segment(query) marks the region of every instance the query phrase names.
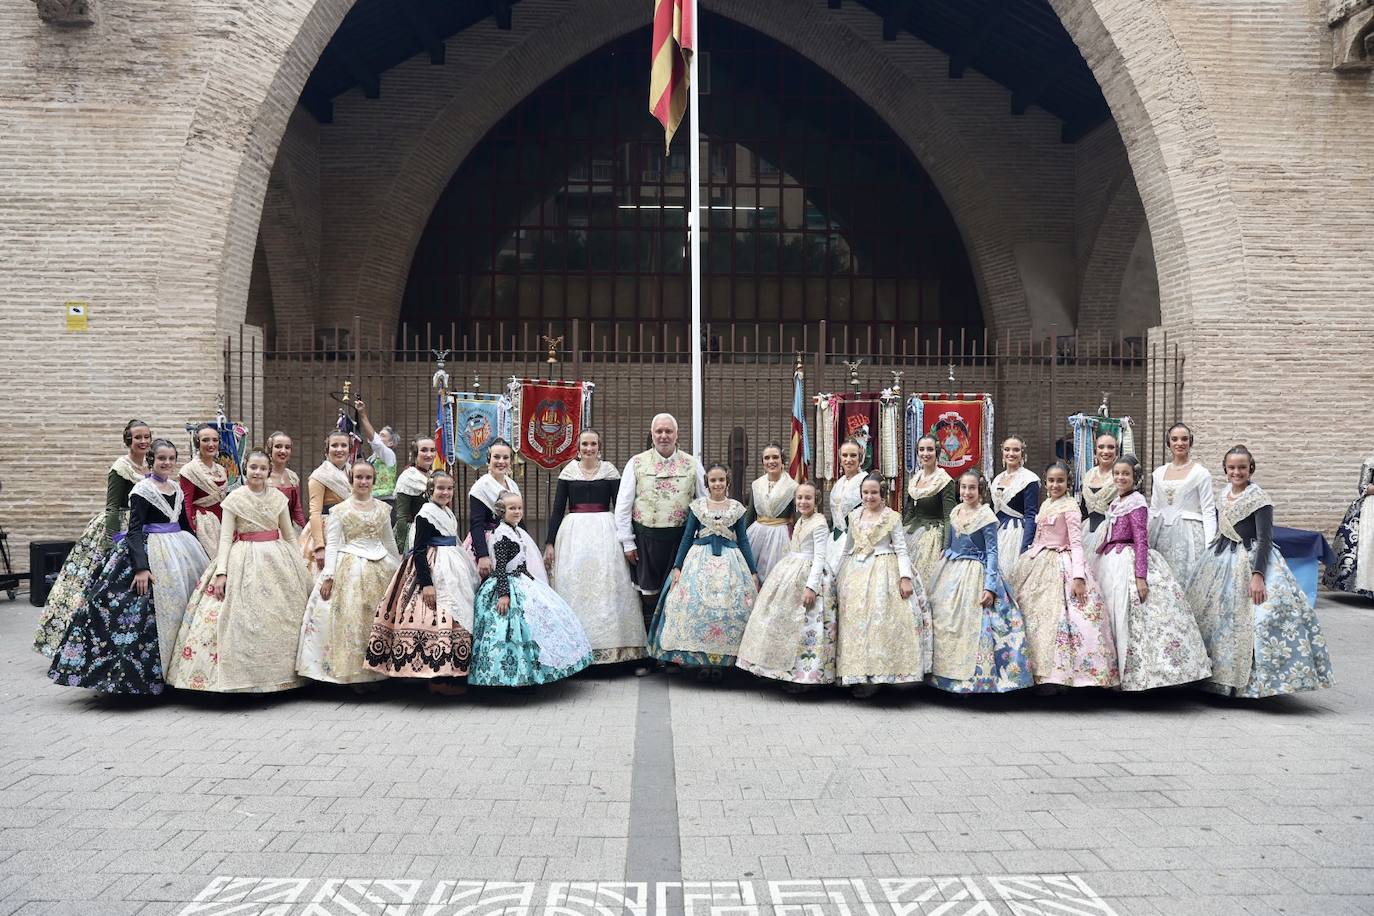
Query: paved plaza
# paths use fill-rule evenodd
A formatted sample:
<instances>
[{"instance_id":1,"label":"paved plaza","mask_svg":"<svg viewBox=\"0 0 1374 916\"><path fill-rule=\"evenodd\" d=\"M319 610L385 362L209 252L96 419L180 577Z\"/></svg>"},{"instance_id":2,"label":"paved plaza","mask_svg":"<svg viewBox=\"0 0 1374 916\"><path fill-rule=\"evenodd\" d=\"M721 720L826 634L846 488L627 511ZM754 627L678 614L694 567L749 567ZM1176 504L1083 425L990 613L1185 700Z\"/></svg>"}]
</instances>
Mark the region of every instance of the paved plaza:
<instances>
[{"instance_id":1,"label":"paved plaza","mask_svg":"<svg viewBox=\"0 0 1374 916\"><path fill-rule=\"evenodd\" d=\"M1262 702L1233 702L1189 692L955 698L923 689L860 703L834 691L794 698L740 676L721 688L684 678L587 675L530 692L485 690L449 700L400 683L368 696L322 687L271 698L174 696L157 702L108 700L48 684L45 661L28 649L37 610L22 602L0 603L0 914L507 914L714 913L720 916L855 914L1120 914L1349 914L1374 912L1374 678L1374 603L1323 598L1320 608L1339 685L1323 693Z\"/></svg>"}]
</instances>

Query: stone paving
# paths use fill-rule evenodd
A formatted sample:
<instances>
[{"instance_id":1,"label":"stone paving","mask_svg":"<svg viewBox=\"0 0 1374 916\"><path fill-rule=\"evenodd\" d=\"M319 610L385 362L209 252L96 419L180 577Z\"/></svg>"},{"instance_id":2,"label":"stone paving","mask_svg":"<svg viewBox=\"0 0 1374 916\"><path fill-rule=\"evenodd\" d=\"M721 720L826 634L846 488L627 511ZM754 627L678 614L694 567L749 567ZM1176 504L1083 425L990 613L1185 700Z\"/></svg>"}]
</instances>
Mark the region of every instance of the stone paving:
<instances>
[{"instance_id":1,"label":"stone paving","mask_svg":"<svg viewBox=\"0 0 1374 916\"><path fill-rule=\"evenodd\" d=\"M0 604L0 914L472 914L693 913L823 916L830 914L1120 914L1374 914L1374 678L1374 603L1323 597L1319 610L1330 643L1339 686L1323 693L1261 702L1235 702L1191 692L954 698L922 689L861 703L831 691L795 698L740 677L720 688L676 678L594 674L532 692L477 691L449 700L398 683L373 696L320 687L276 698L175 696L154 702L109 700L48 684L44 661L27 647L37 611L21 601Z\"/></svg>"}]
</instances>

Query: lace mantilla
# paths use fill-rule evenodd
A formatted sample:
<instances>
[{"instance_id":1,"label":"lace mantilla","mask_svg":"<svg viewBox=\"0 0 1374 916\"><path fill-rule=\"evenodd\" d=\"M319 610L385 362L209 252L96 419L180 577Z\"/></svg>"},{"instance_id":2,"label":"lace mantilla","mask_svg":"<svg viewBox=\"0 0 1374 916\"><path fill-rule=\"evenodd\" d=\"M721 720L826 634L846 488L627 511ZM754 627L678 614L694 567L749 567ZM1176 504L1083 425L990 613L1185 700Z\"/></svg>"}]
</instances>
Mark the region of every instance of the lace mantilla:
<instances>
[{"instance_id":1,"label":"lace mantilla","mask_svg":"<svg viewBox=\"0 0 1374 916\"><path fill-rule=\"evenodd\" d=\"M1224 497L1219 522L1219 532L1222 536L1235 543L1240 543L1242 539L1235 528L1235 524L1262 508L1273 505L1266 493L1256 484L1250 483L1240 496L1232 500Z\"/></svg>"}]
</instances>

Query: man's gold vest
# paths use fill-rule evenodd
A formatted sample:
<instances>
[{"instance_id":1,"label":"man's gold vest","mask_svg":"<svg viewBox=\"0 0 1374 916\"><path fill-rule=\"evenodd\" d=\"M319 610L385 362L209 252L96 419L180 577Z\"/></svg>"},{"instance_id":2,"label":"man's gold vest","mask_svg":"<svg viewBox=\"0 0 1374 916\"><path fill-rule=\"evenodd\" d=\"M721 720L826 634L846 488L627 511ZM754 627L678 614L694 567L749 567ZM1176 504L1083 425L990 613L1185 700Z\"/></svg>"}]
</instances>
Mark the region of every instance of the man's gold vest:
<instances>
[{"instance_id":1,"label":"man's gold vest","mask_svg":"<svg viewBox=\"0 0 1374 916\"><path fill-rule=\"evenodd\" d=\"M685 525L690 504L696 494L695 460L691 455L678 451L665 458L652 448L634 457L636 490L632 511L633 522L648 528L673 528Z\"/></svg>"}]
</instances>

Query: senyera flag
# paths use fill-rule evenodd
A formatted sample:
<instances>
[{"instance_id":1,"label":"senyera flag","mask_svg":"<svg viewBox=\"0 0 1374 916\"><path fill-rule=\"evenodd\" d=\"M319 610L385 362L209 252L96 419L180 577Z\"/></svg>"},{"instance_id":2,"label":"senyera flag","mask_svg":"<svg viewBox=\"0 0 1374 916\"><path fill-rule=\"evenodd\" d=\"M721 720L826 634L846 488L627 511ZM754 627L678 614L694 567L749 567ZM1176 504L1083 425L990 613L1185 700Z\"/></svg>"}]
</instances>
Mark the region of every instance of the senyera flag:
<instances>
[{"instance_id":1,"label":"senyera flag","mask_svg":"<svg viewBox=\"0 0 1374 916\"><path fill-rule=\"evenodd\" d=\"M805 415L805 401L803 393L803 378L800 368L794 374L794 395L792 411L789 471L791 477L799 483L806 481L809 466L811 461L809 431Z\"/></svg>"},{"instance_id":2,"label":"senyera flag","mask_svg":"<svg viewBox=\"0 0 1374 916\"><path fill-rule=\"evenodd\" d=\"M695 0L655 0L652 41L649 109L655 118L663 124L665 132L665 155L688 107L688 94L689 62L695 48Z\"/></svg>"}]
</instances>

